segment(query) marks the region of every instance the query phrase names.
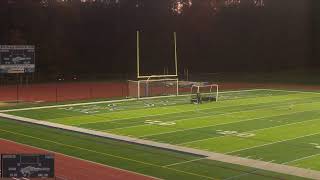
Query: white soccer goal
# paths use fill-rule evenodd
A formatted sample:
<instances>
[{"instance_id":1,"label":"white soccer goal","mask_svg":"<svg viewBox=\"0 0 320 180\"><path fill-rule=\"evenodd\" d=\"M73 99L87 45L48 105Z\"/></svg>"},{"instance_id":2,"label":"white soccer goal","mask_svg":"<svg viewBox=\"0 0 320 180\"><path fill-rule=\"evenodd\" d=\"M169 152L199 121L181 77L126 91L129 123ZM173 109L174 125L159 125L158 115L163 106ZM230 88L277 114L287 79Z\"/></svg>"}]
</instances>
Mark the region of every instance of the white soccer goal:
<instances>
[{"instance_id":1,"label":"white soccer goal","mask_svg":"<svg viewBox=\"0 0 320 180\"><path fill-rule=\"evenodd\" d=\"M203 101L218 101L219 91L219 85L217 84L211 84L207 85L192 85L191 90L191 101L198 102L196 103L200 103Z\"/></svg>"},{"instance_id":2,"label":"white soccer goal","mask_svg":"<svg viewBox=\"0 0 320 180\"><path fill-rule=\"evenodd\" d=\"M179 80L177 79L172 79L166 78L168 79L155 79L139 80L135 81L129 80L128 83L128 87L129 97L134 98L150 97L161 96L177 96L179 92Z\"/></svg>"}]
</instances>

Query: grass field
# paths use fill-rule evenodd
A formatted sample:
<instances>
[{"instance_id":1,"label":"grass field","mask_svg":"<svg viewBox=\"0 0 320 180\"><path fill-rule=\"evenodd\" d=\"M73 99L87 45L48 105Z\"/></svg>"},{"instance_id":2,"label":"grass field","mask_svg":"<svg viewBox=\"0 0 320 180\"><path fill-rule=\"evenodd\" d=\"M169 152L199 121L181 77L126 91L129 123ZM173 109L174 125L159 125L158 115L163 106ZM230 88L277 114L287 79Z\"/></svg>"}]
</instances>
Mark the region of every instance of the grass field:
<instances>
[{"instance_id":1,"label":"grass field","mask_svg":"<svg viewBox=\"0 0 320 180\"><path fill-rule=\"evenodd\" d=\"M8 113L10 114L58 123L123 135L195 148L228 154L282 164L286 164L309 169L320 170L320 93L314 92L299 92L279 90L252 90L248 91L228 92L221 94L220 101L216 103L207 103L199 105L189 104L189 97L168 98L138 101L86 105L26 110L16 110ZM211 172L204 169L193 168L189 171L187 162L176 166L191 172L206 174ZM214 162L209 162L199 159L191 163L209 164ZM213 177L209 174L203 176ZM190 160L194 160L192 156Z\"/></svg>"},{"instance_id":2,"label":"grass field","mask_svg":"<svg viewBox=\"0 0 320 180\"><path fill-rule=\"evenodd\" d=\"M24 144L49 150L111 166L128 170L163 179L171 179L175 180L180 179L188 180L207 179L215 179L258 180L288 179L301 180L305 178L296 177L240 166L204 159L199 156L164 150L138 145L101 138L40 126L16 122L11 120L0 119L0 138L6 139Z\"/></svg>"}]
</instances>

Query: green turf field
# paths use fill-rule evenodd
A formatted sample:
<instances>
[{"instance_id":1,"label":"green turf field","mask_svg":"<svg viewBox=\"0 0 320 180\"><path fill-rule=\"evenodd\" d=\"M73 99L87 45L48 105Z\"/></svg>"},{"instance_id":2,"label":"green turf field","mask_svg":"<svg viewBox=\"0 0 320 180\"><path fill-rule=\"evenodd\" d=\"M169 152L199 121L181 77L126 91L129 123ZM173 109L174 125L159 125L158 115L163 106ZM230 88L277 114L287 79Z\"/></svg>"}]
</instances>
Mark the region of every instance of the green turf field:
<instances>
[{"instance_id":1,"label":"green turf field","mask_svg":"<svg viewBox=\"0 0 320 180\"><path fill-rule=\"evenodd\" d=\"M98 104L28 110L18 110L8 113L10 114L90 129L151 140L228 154L282 164L320 170L320 93L314 92L302 92L270 90L252 90L248 91L226 92L221 94L219 102L196 105L189 103L189 97L166 98L149 100Z\"/></svg>"},{"instance_id":2,"label":"green turf field","mask_svg":"<svg viewBox=\"0 0 320 180\"><path fill-rule=\"evenodd\" d=\"M251 168L204 159L200 156L193 155L157 149L145 146L121 142L108 139L95 137L46 127L16 122L11 120L0 119L0 138L6 139L17 142L49 150L84 159L140 173L159 178L176 180L181 179L185 180L212 179L261 180L273 180L282 179L303 180L304 178L295 177Z\"/></svg>"}]
</instances>

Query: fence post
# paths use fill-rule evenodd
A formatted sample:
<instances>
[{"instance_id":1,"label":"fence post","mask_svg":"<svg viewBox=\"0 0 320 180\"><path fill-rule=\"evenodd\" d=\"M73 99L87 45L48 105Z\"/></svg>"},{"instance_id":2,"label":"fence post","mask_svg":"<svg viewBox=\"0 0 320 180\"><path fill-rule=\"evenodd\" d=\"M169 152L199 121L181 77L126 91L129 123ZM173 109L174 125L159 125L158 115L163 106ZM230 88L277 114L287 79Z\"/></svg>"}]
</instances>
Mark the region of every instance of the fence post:
<instances>
[{"instance_id":1,"label":"fence post","mask_svg":"<svg viewBox=\"0 0 320 180\"><path fill-rule=\"evenodd\" d=\"M58 82L56 82L55 85L55 100L57 104L58 102Z\"/></svg>"},{"instance_id":2,"label":"fence post","mask_svg":"<svg viewBox=\"0 0 320 180\"><path fill-rule=\"evenodd\" d=\"M88 98L92 99L93 97L93 90L92 83L90 83L89 91L89 95L90 97Z\"/></svg>"},{"instance_id":3,"label":"fence post","mask_svg":"<svg viewBox=\"0 0 320 180\"><path fill-rule=\"evenodd\" d=\"M19 103L19 74L17 74L16 81L16 95L17 103Z\"/></svg>"}]
</instances>

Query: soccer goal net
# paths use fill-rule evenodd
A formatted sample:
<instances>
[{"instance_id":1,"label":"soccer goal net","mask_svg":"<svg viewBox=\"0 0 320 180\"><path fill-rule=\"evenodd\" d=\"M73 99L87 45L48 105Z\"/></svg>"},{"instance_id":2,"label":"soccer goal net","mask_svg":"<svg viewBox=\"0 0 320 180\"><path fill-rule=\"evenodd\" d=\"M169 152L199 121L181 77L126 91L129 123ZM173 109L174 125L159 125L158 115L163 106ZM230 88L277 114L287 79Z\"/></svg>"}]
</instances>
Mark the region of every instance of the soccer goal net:
<instances>
[{"instance_id":1,"label":"soccer goal net","mask_svg":"<svg viewBox=\"0 0 320 180\"><path fill-rule=\"evenodd\" d=\"M216 84L211 84L207 85L193 85L191 88L191 102L194 103L198 103L198 104L203 102L218 101L219 90L219 86Z\"/></svg>"},{"instance_id":2,"label":"soccer goal net","mask_svg":"<svg viewBox=\"0 0 320 180\"><path fill-rule=\"evenodd\" d=\"M147 80L139 80L135 81L129 80L128 83L128 94L130 98L141 98L146 97L165 96L169 96L178 95L179 87L179 83L178 79L149 79Z\"/></svg>"}]
</instances>

